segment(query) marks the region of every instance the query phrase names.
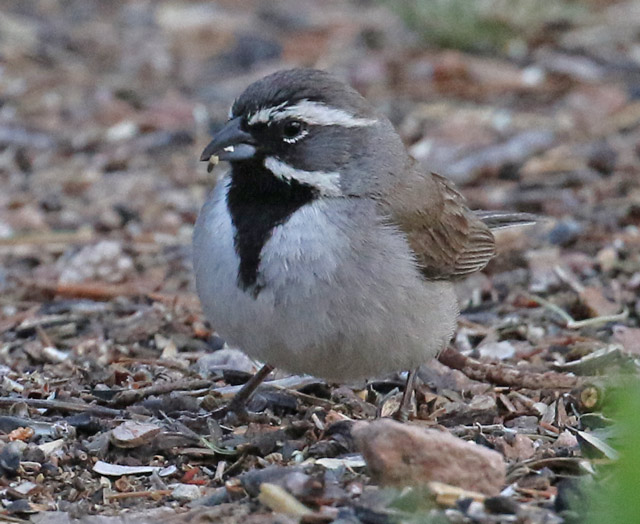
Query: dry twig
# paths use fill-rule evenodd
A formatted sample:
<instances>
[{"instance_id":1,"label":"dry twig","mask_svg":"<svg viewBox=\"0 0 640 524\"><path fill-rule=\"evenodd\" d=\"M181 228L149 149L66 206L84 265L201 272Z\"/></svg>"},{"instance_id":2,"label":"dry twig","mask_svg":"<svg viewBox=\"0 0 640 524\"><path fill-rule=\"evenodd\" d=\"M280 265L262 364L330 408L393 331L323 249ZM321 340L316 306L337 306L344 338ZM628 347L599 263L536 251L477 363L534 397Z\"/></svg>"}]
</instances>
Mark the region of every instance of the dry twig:
<instances>
[{"instance_id":1,"label":"dry twig","mask_svg":"<svg viewBox=\"0 0 640 524\"><path fill-rule=\"evenodd\" d=\"M486 364L465 356L448 347L439 355L438 360L450 368L460 370L471 379L483 382L489 382L497 385L538 390L543 389L566 389L570 390L580 385L583 379L571 375L553 372L537 373L502 364Z\"/></svg>"},{"instance_id":2,"label":"dry twig","mask_svg":"<svg viewBox=\"0 0 640 524\"><path fill-rule=\"evenodd\" d=\"M128 390L122 391L115 395L111 403L117 406L127 406L135 403L147 397L154 395L161 395L177 391L189 391L209 388L212 381L199 379L201 380L182 380L158 384L135 390Z\"/></svg>"},{"instance_id":3,"label":"dry twig","mask_svg":"<svg viewBox=\"0 0 640 524\"><path fill-rule=\"evenodd\" d=\"M625 307L619 314L600 316L577 321L563 309L549 301L540 297L531 294L529 298L543 307L559 316L562 320L563 326L569 329L579 329L590 326L595 326L609 323L610 322L617 322L625 320L630 312Z\"/></svg>"},{"instance_id":4,"label":"dry twig","mask_svg":"<svg viewBox=\"0 0 640 524\"><path fill-rule=\"evenodd\" d=\"M106 301L121 297L127 297L142 296L153 292L158 286L158 282L143 281L127 283L128 284L109 284L101 282L65 283L53 283L38 281L25 281L24 284L45 292L57 296L67 298L76 298L93 300L98 301Z\"/></svg>"},{"instance_id":5,"label":"dry twig","mask_svg":"<svg viewBox=\"0 0 640 524\"><path fill-rule=\"evenodd\" d=\"M108 494L106 498L109 500L119 500L135 498L148 498L159 499L172 494L172 490L167 489L165 490L149 490L129 492L115 493Z\"/></svg>"},{"instance_id":6,"label":"dry twig","mask_svg":"<svg viewBox=\"0 0 640 524\"><path fill-rule=\"evenodd\" d=\"M119 417L125 415L121 410L90 404L85 404L55 400L8 397L0 397L0 407L10 407L18 403L23 403L31 407L39 409L49 409L67 412L88 413L98 416L109 417Z\"/></svg>"}]
</instances>

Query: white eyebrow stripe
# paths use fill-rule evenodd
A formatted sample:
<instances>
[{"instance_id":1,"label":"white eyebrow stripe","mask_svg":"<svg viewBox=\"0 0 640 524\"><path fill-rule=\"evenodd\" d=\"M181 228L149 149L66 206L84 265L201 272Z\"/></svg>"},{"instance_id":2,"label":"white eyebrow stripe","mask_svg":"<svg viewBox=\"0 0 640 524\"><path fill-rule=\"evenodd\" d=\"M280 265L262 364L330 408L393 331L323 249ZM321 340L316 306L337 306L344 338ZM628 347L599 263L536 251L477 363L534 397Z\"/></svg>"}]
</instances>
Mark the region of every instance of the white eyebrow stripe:
<instances>
[{"instance_id":1,"label":"white eyebrow stripe","mask_svg":"<svg viewBox=\"0 0 640 524\"><path fill-rule=\"evenodd\" d=\"M270 121L275 113L283 109L287 104L287 102L284 102L279 105L267 108L263 108L250 115L248 120L248 124L251 125L259 123L266 123Z\"/></svg>"},{"instance_id":2,"label":"white eyebrow stripe","mask_svg":"<svg viewBox=\"0 0 640 524\"><path fill-rule=\"evenodd\" d=\"M270 156L265 158L264 163L265 167L277 177L283 180L289 181L294 180L311 186L319 190L322 195L331 196L341 196L342 192L339 185L340 175L338 172L315 171L308 171L296 169L285 163L275 157Z\"/></svg>"},{"instance_id":3,"label":"white eyebrow stripe","mask_svg":"<svg viewBox=\"0 0 640 524\"><path fill-rule=\"evenodd\" d=\"M349 112L320 103L307 100L302 100L296 104L285 108L287 102L273 107L260 109L250 117L248 122L250 125L258 123L267 123L271 121L277 121L289 118L294 118L312 125L332 126L332 125L350 128L359 127L367 127L375 124L378 120L357 117Z\"/></svg>"}]
</instances>

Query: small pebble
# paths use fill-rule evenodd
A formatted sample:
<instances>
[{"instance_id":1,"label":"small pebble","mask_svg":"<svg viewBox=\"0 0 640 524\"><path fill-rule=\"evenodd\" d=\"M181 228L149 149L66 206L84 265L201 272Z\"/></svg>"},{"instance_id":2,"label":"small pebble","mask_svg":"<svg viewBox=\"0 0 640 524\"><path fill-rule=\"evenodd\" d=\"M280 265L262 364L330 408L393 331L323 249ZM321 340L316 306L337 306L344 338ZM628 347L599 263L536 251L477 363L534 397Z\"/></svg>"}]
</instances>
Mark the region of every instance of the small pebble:
<instances>
[{"instance_id":1,"label":"small pebble","mask_svg":"<svg viewBox=\"0 0 640 524\"><path fill-rule=\"evenodd\" d=\"M4 446L0 451L0 472L9 475L14 475L17 471L19 467L22 454L22 447L25 443L21 441L14 441Z\"/></svg>"},{"instance_id":2,"label":"small pebble","mask_svg":"<svg viewBox=\"0 0 640 524\"><path fill-rule=\"evenodd\" d=\"M197 485L189 484L179 484L171 486L172 496L175 500L185 502L189 502L197 499L201 497L200 489Z\"/></svg>"}]
</instances>

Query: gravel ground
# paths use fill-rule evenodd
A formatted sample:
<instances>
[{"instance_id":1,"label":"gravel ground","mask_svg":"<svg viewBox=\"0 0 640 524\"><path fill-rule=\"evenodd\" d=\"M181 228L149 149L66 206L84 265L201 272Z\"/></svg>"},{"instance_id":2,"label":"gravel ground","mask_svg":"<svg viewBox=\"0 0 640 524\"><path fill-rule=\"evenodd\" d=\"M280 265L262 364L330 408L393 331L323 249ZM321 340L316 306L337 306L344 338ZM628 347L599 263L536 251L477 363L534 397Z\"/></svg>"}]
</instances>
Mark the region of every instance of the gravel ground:
<instances>
[{"instance_id":1,"label":"gravel ground","mask_svg":"<svg viewBox=\"0 0 640 524\"><path fill-rule=\"evenodd\" d=\"M392 2L231 1L205 2L62 0L4 0L0 13L0 397L0 521L48 524L150 522L292 523L481 522L583 522L583 483L602 480L618 458L606 401L622 376L636 377L640 340L640 1L553 2L538 11L525 2L483 1L459 14L427 0ZM343 385L278 372L250 403L257 415L250 423L210 417L256 369L256 363L222 341L204 319L194 291L190 260L191 233L198 210L224 165L209 175L198 159L212 132L225 121L230 103L252 81L276 69L308 65L331 70L356 87L392 120L415 156L426 168L455 180L473 208L526 211L549 217L537 227L501 232L498 257L484 270L457 285L463 313L451 348L421 369L413 416L404 427L380 419L397 407L405 377L396 375Z\"/></svg>"}]
</instances>

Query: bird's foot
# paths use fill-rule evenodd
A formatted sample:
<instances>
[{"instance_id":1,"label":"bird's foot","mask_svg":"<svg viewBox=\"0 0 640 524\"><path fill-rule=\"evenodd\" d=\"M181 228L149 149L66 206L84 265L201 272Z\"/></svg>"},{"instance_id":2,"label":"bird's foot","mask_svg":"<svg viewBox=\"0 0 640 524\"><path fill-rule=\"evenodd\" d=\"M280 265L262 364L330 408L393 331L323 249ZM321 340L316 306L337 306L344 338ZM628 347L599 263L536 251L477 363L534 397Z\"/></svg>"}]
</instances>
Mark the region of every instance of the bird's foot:
<instances>
[{"instance_id":1,"label":"bird's foot","mask_svg":"<svg viewBox=\"0 0 640 524\"><path fill-rule=\"evenodd\" d=\"M217 420L225 419L230 425L244 425L252 422L257 423L266 423L270 421L268 413L254 412L248 410L245 402L235 402L235 397L226 405L218 408L210 412L210 416Z\"/></svg>"},{"instance_id":2,"label":"bird's foot","mask_svg":"<svg viewBox=\"0 0 640 524\"><path fill-rule=\"evenodd\" d=\"M238 421L242 423L246 423L254 421L264 421L266 415L258 413L250 413L247 409L247 404L252 395L257 388L269 374L273 370L272 366L265 364L260 370L245 383L235 396L227 405L216 409L211 412L211 417L217 419L221 419L233 413Z\"/></svg>"},{"instance_id":3,"label":"bird's foot","mask_svg":"<svg viewBox=\"0 0 640 524\"><path fill-rule=\"evenodd\" d=\"M416 368L408 372L407 380L400 405L392 416L396 420L403 422L407 421L412 410L413 410L412 401L415 388L415 382L417 374L419 368Z\"/></svg>"},{"instance_id":4,"label":"bird's foot","mask_svg":"<svg viewBox=\"0 0 640 524\"><path fill-rule=\"evenodd\" d=\"M210 416L216 420L220 420L232 414L240 421L247 420L249 417L249 413L245 405L241 404L237 404L232 401L225 405L211 411Z\"/></svg>"},{"instance_id":5,"label":"bird's foot","mask_svg":"<svg viewBox=\"0 0 640 524\"><path fill-rule=\"evenodd\" d=\"M401 405L397 410L393 413L392 418L400 422L407 422L409 418L410 412L410 407Z\"/></svg>"}]
</instances>

